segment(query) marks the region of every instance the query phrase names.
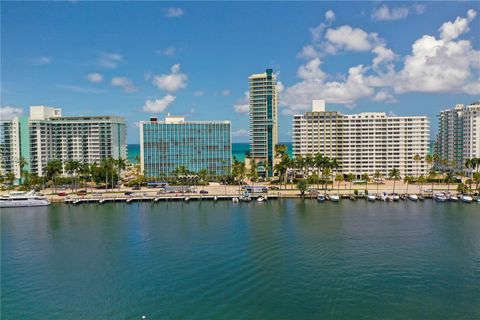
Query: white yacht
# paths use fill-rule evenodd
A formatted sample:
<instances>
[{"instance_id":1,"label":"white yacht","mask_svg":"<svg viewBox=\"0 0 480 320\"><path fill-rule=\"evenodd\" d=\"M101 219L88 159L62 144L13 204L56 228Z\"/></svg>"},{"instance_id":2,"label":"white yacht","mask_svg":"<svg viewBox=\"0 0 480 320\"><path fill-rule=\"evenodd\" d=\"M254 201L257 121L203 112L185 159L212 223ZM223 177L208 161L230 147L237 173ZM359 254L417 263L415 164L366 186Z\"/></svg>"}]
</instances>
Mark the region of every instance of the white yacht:
<instances>
[{"instance_id":1,"label":"white yacht","mask_svg":"<svg viewBox=\"0 0 480 320\"><path fill-rule=\"evenodd\" d=\"M0 208L19 207L29 207L42 206L46 206L50 205L50 201L46 197L42 195L36 194L34 190L29 192L12 192L7 195L0 196Z\"/></svg>"}]
</instances>

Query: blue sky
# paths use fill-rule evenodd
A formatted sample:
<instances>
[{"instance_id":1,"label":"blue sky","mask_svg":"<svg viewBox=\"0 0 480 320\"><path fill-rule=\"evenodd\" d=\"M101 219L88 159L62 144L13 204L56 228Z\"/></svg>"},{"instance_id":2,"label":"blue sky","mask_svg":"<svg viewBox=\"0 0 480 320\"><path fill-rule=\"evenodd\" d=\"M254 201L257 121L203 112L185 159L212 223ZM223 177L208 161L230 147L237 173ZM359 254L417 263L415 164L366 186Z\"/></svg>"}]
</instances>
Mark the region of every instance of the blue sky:
<instances>
[{"instance_id":1,"label":"blue sky","mask_svg":"<svg viewBox=\"0 0 480 320\"><path fill-rule=\"evenodd\" d=\"M459 103L470 103L480 97L480 53L478 44L480 35L480 2L170 2L73 2L1 2L1 117L5 118L23 112L28 114L28 106L41 104L62 107L64 115L112 114L125 116L128 124L128 142L138 142L137 122L155 114L162 118L165 113L185 114L192 120L231 120L234 142L248 141L248 118L246 96L249 75L272 67L278 75L280 92L279 141L290 141L291 114L308 111L311 99L327 99L327 109L349 113L365 111L382 111L399 115L427 115L431 117L432 134L436 133L436 114L440 109Z\"/></svg>"}]
</instances>

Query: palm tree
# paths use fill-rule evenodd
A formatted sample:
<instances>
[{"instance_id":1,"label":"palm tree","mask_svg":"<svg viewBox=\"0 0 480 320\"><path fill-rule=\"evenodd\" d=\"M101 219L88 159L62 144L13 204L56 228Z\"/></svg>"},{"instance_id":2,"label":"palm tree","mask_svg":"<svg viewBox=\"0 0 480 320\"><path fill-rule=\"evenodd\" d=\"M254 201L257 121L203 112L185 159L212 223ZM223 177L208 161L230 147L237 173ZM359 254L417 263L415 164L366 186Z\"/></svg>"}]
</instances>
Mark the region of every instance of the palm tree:
<instances>
[{"instance_id":1,"label":"palm tree","mask_svg":"<svg viewBox=\"0 0 480 320\"><path fill-rule=\"evenodd\" d=\"M349 173L347 176L348 182L349 180L349 184L350 194L352 189L351 186L352 188L352 183L355 179L355 175L353 173Z\"/></svg>"},{"instance_id":2,"label":"palm tree","mask_svg":"<svg viewBox=\"0 0 480 320\"><path fill-rule=\"evenodd\" d=\"M475 162L475 160L473 159L466 159L464 163L465 168L466 168L468 173L470 174L470 179L472 176L472 170L470 170L468 169L473 169Z\"/></svg>"},{"instance_id":3,"label":"palm tree","mask_svg":"<svg viewBox=\"0 0 480 320\"><path fill-rule=\"evenodd\" d=\"M232 173L236 180L239 186L239 193L240 191L240 185L243 184L246 174L246 170L245 163L243 162L237 161L235 158L234 160L232 172Z\"/></svg>"},{"instance_id":4,"label":"palm tree","mask_svg":"<svg viewBox=\"0 0 480 320\"><path fill-rule=\"evenodd\" d=\"M405 176L403 180L406 185L406 188L405 193L408 194L408 188L409 184L413 182L414 180L414 178L410 176Z\"/></svg>"},{"instance_id":5,"label":"palm tree","mask_svg":"<svg viewBox=\"0 0 480 320\"><path fill-rule=\"evenodd\" d=\"M344 180L344 175L340 173L337 173L336 177L335 178L335 179L337 183L337 193L339 193L339 187L340 183L344 181L345 179Z\"/></svg>"},{"instance_id":6,"label":"palm tree","mask_svg":"<svg viewBox=\"0 0 480 320\"><path fill-rule=\"evenodd\" d=\"M53 160L48 161L44 170L46 173L47 177L52 179L53 192L55 193L56 191L55 181L55 177L59 175L62 171L62 164L61 160L57 159Z\"/></svg>"},{"instance_id":7,"label":"palm tree","mask_svg":"<svg viewBox=\"0 0 480 320\"><path fill-rule=\"evenodd\" d=\"M340 166L337 159L336 158L332 158L329 162L329 166L332 171L332 186L333 188L334 172L336 172Z\"/></svg>"},{"instance_id":8,"label":"palm tree","mask_svg":"<svg viewBox=\"0 0 480 320\"><path fill-rule=\"evenodd\" d=\"M21 178L22 181L20 182L23 184L24 177L26 170L25 172L24 167L28 165L28 163L24 157L22 156L20 156L19 160L18 158L18 163L20 168Z\"/></svg>"},{"instance_id":9,"label":"palm tree","mask_svg":"<svg viewBox=\"0 0 480 320\"><path fill-rule=\"evenodd\" d=\"M121 176L121 172L126 169L127 164L127 160L120 157L115 162L116 167L118 171L117 174L118 174L118 178L119 180ZM118 188L120 191L120 183L118 183Z\"/></svg>"},{"instance_id":10,"label":"palm tree","mask_svg":"<svg viewBox=\"0 0 480 320\"><path fill-rule=\"evenodd\" d=\"M422 176L418 177L417 182L419 185L419 193L423 193L423 185L426 181L425 177L424 175L420 175Z\"/></svg>"},{"instance_id":11,"label":"palm tree","mask_svg":"<svg viewBox=\"0 0 480 320\"><path fill-rule=\"evenodd\" d=\"M208 170L204 168L198 171L198 176L200 180L202 183L202 190L204 190L204 188L208 175ZM236 162L236 159L235 160Z\"/></svg>"},{"instance_id":12,"label":"palm tree","mask_svg":"<svg viewBox=\"0 0 480 320\"><path fill-rule=\"evenodd\" d=\"M448 171L444 179L444 182L447 183L447 190L449 193L450 188L450 184L456 181L454 174L450 171Z\"/></svg>"},{"instance_id":13,"label":"palm tree","mask_svg":"<svg viewBox=\"0 0 480 320\"><path fill-rule=\"evenodd\" d=\"M81 163L75 160L68 160L65 164L65 171L72 176L72 177L73 182L71 186L72 192L75 188L76 191L76 179L77 171L80 169Z\"/></svg>"},{"instance_id":14,"label":"palm tree","mask_svg":"<svg viewBox=\"0 0 480 320\"><path fill-rule=\"evenodd\" d=\"M429 173L427 178L431 181L431 185L432 195L433 193L434 187L434 183L437 176L437 172L435 170L431 170Z\"/></svg>"},{"instance_id":15,"label":"palm tree","mask_svg":"<svg viewBox=\"0 0 480 320\"><path fill-rule=\"evenodd\" d=\"M81 179L83 178L84 183L84 187L87 189L85 186L85 181L90 181L92 176L92 172L91 170L92 166L90 164L86 163L82 163L79 168L78 171L79 174Z\"/></svg>"},{"instance_id":16,"label":"palm tree","mask_svg":"<svg viewBox=\"0 0 480 320\"><path fill-rule=\"evenodd\" d=\"M416 169L417 175L416 175L418 178L419 174L419 169L418 165L419 163L422 159L420 155L418 154L416 154L413 158L413 159L416 163Z\"/></svg>"},{"instance_id":17,"label":"palm tree","mask_svg":"<svg viewBox=\"0 0 480 320\"><path fill-rule=\"evenodd\" d=\"M377 191L377 195L379 191L379 184L380 178L381 180L383 176L382 173L378 170L376 170L374 174L374 178L376 183Z\"/></svg>"},{"instance_id":18,"label":"palm tree","mask_svg":"<svg viewBox=\"0 0 480 320\"><path fill-rule=\"evenodd\" d=\"M389 177L394 180L393 191L393 193L395 193L395 189L396 183L397 180L401 179L399 170L397 168L393 168L389 173Z\"/></svg>"},{"instance_id":19,"label":"palm tree","mask_svg":"<svg viewBox=\"0 0 480 320\"><path fill-rule=\"evenodd\" d=\"M252 161L250 168L248 171L248 174L247 174L250 179L252 183L252 188L254 185L254 183L257 178L258 180L258 173L257 169L258 169L257 165L255 161Z\"/></svg>"},{"instance_id":20,"label":"palm tree","mask_svg":"<svg viewBox=\"0 0 480 320\"><path fill-rule=\"evenodd\" d=\"M475 172L473 175L472 180L475 184L476 185L475 189L478 191L479 191L480 177L480 172Z\"/></svg>"},{"instance_id":21,"label":"palm tree","mask_svg":"<svg viewBox=\"0 0 480 320\"><path fill-rule=\"evenodd\" d=\"M370 179L369 175L367 174L369 173L364 173L362 176L362 180L366 181L365 182L365 189L367 192L368 194L368 183Z\"/></svg>"}]
</instances>

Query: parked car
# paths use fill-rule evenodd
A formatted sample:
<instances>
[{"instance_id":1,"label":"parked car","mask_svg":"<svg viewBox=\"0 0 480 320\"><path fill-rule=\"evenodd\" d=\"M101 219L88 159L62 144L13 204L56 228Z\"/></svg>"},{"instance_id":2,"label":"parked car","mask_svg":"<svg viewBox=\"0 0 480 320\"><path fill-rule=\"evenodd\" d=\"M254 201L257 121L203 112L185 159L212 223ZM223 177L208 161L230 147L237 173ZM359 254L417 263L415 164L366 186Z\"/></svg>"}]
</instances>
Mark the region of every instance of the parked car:
<instances>
[{"instance_id":1,"label":"parked car","mask_svg":"<svg viewBox=\"0 0 480 320\"><path fill-rule=\"evenodd\" d=\"M87 195L87 191L85 190L81 190L77 192L77 195L80 196L86 196Z\"/></svg>"},{"instance_id":2,"label":"parked car","mask_svg":"<svg viewBox=\"0 0 480 320\"><path fill-rule=\"evenodd\" d=\"M199 193L202 194L208 194L208 191L206 190L200 190Z\"/></svg>"},{"instance_id":3,"label":"parked car","mask_svg":"<svg viewBox=\"0 0 480 320\"><path fill-rule=\"evenodd\" d=\"M132 187L132 190L141 190L141 187L139 186L136 186Z\"/></svg>"},{"instance_id":4,"label":"parked car","mask_svg":"<svg viewBox=\"0 0 480 320\"><path fill-rule=\"evenodd\" d=\"M274 190L279 190L280 189L279 186L270 186L269 189Z\"/></svg>"},{"instance_id":5,"label":"parked car","mask_svg":"<svg viewBox=\"0 0 480 320\"><path fill-rule=\"evenodd\" d=\"M67 193L63 191L59 192L56 194L59 196L67 196Z\"/></svg>"},{"instance_id":6,"label":"parked car","mask_svg":"<svg viewBox=\"0 0 480 320\"><path fill-rule=\"evenodd\" d=\"M128 196L132 195L132 192L131 191L127 191L123 193L125 194L124 195Z\"/></svg>"}]
</instances>

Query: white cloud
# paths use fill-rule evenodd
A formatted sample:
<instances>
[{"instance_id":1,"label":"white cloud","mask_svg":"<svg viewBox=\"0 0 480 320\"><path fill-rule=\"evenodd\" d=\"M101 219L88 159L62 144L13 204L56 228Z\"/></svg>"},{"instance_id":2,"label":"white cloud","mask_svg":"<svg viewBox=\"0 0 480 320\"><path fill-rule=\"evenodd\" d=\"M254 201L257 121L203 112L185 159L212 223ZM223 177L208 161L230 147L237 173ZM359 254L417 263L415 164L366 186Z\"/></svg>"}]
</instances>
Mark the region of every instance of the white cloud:
<instances>
[{"instance_id":1,"label":"white cloud","mask_svg":"<svg viewBox=\"0 0 480 320\"><path fill-rule=\"evenodd\" d=\"M187 86L187 82L188 76L185 74L180 72L180 64L176 64L171 67L171 74L166 74L158 75L153 78L153 84L160 89L165 90L169 92L174 92Z\"/></svg>"},{"instance_id":2,"label":"white cloud","mask_svg":"<svg viewBox=\"0 0 480 320\"><path fill-rule=\"evenodd\" d=\"M384 89L382 89L372 98L374 101L381 102L393 103L398 102L394 96L388 91Z\"/></svg>"},{"instance_id":3,"label":"white cloud","mask_svg":"<svg viewBox=\"0 0 480 320\"><path fill-rule=\"evenodd\" d=\"M103 52L99 54L98 59L98 64L103 67L111 69L117 68L118 64L124 62L123 56L117 53L111 53Z\"/></svg>"},{"instance_id":4,"label":"white cloud","mask_svg":"<svg viewBox=\"0 0 480 320\"><path fill-rule=\"evenodd\" d=\"M321 62L319 58L315 58L305 64L300 66L297 71L297 75L302 79L317 79L321 80L325 78L325 74L320 68L320 66Z\"/></svg>"},{"instance_id":5,"label":"white cloud","mask_svg":"<svg viewBox=\"0 0 480 320\"><path fill-rule=\"evenodd\" d=\"M335 19L335 13L331 10L329 10L325 12L325 19L328 23L332 23Z\"/></svg>"},{"instance_id":6,"label":"white cloud","mask_svg":"<svg viewBox=\"0 0 480 320\"><path fill-rule=\"evenodd\" d=\"M137 91L137 88L134 87L132 81L126 77L113 77L111 81L111 85L114 86L121 87L125 92L130 93Z\"/></svg>"},{"instance_id":7,"label":"white cloud","mask_svg":"<svg viewBox=\"0 0 480 320\"><path fill-rule=\"evenodd\" d=\"M204 94L205 93L201 90L197 90L193 92L193 95L196 96L203 96Z\"/></svg>"},{"instance_id":8,"label":"white cloud","mask_svg":"<svg viewBox=\"0 0 480 320\"><path fill-rule=\"evenodd\" d=\"M381 64L386 63L392 61L396 59L396 55L391 49L387 48L383 44L375 47L372 51L372 53L376 54L376 56L373 60L373 68L378 68Z\"/></svg>"},{"instance_id":9,"label":"white cloud","mask_svg":"<svg viewBox=\"0 0 480 320\"><path fill-rule=\"evenodd\" d=\"M384 4L379 7L373 9L371 16L372 20L379 21L384 21L399 20L408 17L411 13L422 14L426 11L426 6L421 4L415 4L409 7L405 6L397 7L390 7L386 4Z\"/></svg>"},{"instance_id":10,"label":"white cloud","mask_svg":"<svg viewBox=\"0 0 480 320\"><path fill-rule=\"evenodd\" d=\"M166 95L160 99L152 100L147 100L144 105L142 109L144 112L151 113L160 113L166 110L169 105L175 101L176 97L171 95Z\"/></svg>"},{"instance_id":11,"label":"white cloud","mask_svg":"<svg viewBox=\"0 0 480 320\"><path fill-rule=\"evenodd\" d=\"M231 91L227 89L223 89L225 90L222 90L221 95L224 96L229 96L231 93Z\"/></svg>"},{"instance_id":12,"label":"white cloud","mask_svg":"<svg viewBox=\"0 0 480 320\"><path fill-rule=\"evenodd\" d=\"M395 7L391 8L387 5L386 4L374 9L372 12L372 19L375 20L379 21L388 20L395 20L402 19L407 17L409 13L409 9L406 7Z\"/></svg>"},{"instance_id":13,"label":"white cloud","mask_svg":"<svg viewBox=\"0 0 480 320\"><path fill-rule=\"evenodd\" d=\"M282 93L284 91L285 87L282 82L278 81L277 84L277 91L278 93Z\"/></svg>"},{"instance_id":14,"label":"white cloud","mask_svg":"<svg viewBox=\"0 0 480 320\"><path fill-rule=\"evenodd\" d=\"M348 25L344 25L334 29L328 29L325 35L325 38L327 41L324 46L327 52L334 53L340 49L354 51L368 51L372 49L373 43L378 42L378 37L376 33L370 33L370 34L359 28L353 28Z\"/></svg>"},{"instance_id":15,"label":"white cloud","mask_svg":"<svg viewBox=\"0 0 480 320\"><path fill-rule=\"evenodd\" d=\"M8 106L4 106L6 107L0 107L0 120L10 120L14 118L15 117L19 117L23 113L23 109L21 108L12 107Z\"/></svg>"},{"instance_id":16,"label":"white cloud","mask_svg":"<svg viewBox=\"0 0 480 320\"><path fill-rule=\"evenodd\" d=\"M180 17L184 15L185 14L185 10L181 8L173 7L169 7L171 8L167 8L165 12L165 15L170 18L176 17Z\"/></svg>"},{"instance_id":17,"label":"white cloud","mask_svg":"<svg viewBox=\"0 0 480 320\"><path fill-rule=\"evenodd\" d=\"M57 87L64 89L70 90L74 92L81 93L92 93L97 94L102 93L105 91L100 89L95 88L78 86L74 85L62 84L58 84Z\"/></svg>"},{"instance_id":18,"label":"white cloud","mask_svg":"<svg viewBox=\"0 0 480 320\"><path fill-rule=\"evenodd\" d=\"M469 31L469 23L476 17L477 13L475 10L471 9L467 11L467 17L465 18L457 17L454 22L449 21L444 23L439 29L440 33L440 38L445 41L449 41L453 40L457 38L462 34Z\"/></svg>"},{"instance_id":19,"label":"white cloud","mask_svg":"<svg viewBox=\"0 0 480 320\"><path fill-rule=\"evenodd\" d=\"M176 53L176 48L172 46L170 46L164 49L156 51L158 53L165 56L174 56Z\"/></svg>"},{"instance_id":20,"label":"white cloud","mask_svg":"<svg viewBox=\"0 0 480 320\"><path fill-rule=\"evenodd\" d=\"M29 59L29 63L32 65L36 65L37 66L49 64L51 63L51 58L46 56L40 56L35 58Z\"/></svg>"},{"instance_id":21,"label":"white cloud","mask_svg":"<svg viewBox=\"0 0 480 320\"><path fill-rule=\"evenodd\" d=\"M235 137L242 137L249 136L249 131L246 129L239 129L232 131L232 136Z\"/></svg>"},{"instance_id":22,"label":"white cloud","mask_svg":"<svg viewBox=\"0 0 480 320\"><path fill-rule=\"evenodd\" d=\"M320 56L320 52L312 45L305 45L302 49L302 51L297 54L297 57L302 58L309 59L316 58Z\"/></svg>"},{"instance_id":23,"label":"white cloud","mask_svg":"<svg viewBox=\"0 0 480 320\"><path fill-rule=\"evenodd\" d=\"M329 103L343 104L347 107L353 107L357 100L365 98L380 102L389 103L397 102L395 95L410 92L428 92L463 93L474 95L480 94L480 50L475 50L471 41L458 39L463 34L469 31L469 25L476 17L475 10L469 10L466 17L458 17L455 21L445 22L439 30L440 38L426 34L414 41L411 53L401 57L386 45L386 41L376 33L369 33L363 30L346 25L327 29L323 39L316 38L318 29L325 28L324 24L312 30L312 42L304 46L298 57L309 58L309 61L299 66L297 71L300 81L284 89L280 96L283 113L291 114L308 110L313 99L324 99ZM322 57L328 54L336 54L340 49L356 52L369 52L372 56L372 64L367 66L359 65L350 68L347 75L334 75L341 80L335 81L328 80L333 77L321 69ZM408 7L410 11L420 14L426 10L424 5L413 5ZM246 112L248 107L238 104L236 109Z\"/></svg>"},{"instance_id":24,"label":"white cloud","mask_svg":"<svg viewBox=\"0 0 480 320\"><path fill-rule=\"evenodd\" d=\"M287 114L293 114L297 112L308 110L311 105L311 101L315 99L324 99L329 103L343 104L349 107L353 106L358 99L368 97L374 95L374 90L368 85L368 81L364 76L366 69L361 65L349 68L347 79L341 82L335 81L325 82L324 77L320 78L306 78L290 87L286 88L281 96L280 101L285 108L283 112ZM306 64L313 63L311 61Z\"/></svg>"},{"instance_id":25,"label":"white cloud","mask_svg":"<svg viewBox=\"0 0 480 320\"><path fill-rule=\"evenodd\" d=\"M412 47L412 54L405 56L405 63L403 68L398 74L394 85L395 91L400 93L412 91L419 92L464 92L470 94L480 94L480 90L479 86L475 84L478 80L478 69L480 69L480 51L474 49L470 41L466 40L453 41L462 33L468 31L468 23L474 19L476 14L474 10L469 10L466 19L461 18L457 18L454 23L450 22L444 23L440 29L441 35L439 40L433 36L425 35L415 41Z\"/></svg>"},{"instance_id":26,"label":"white cloud","mask_svg":"<svg viewBox=\"0 0 480 320\"><path fill-rule=\"evenodd\" d=\"M93 83L99 83L103 81L103 76L99 73L91 73L86 76L86 78L87 80Z\"/></svg>"},{"instance_id":27,"label":"white cloud","mask_svg":"<svg viewBox=\"0 0 480 320\"><path fill-rule=\"evenodd\" d=\"M237 113L248 113L249 111L249 93L250 92L246 91L243 98L237 101L237 102L234 106L234 111Z\"/></svg>"}]
</instances>

